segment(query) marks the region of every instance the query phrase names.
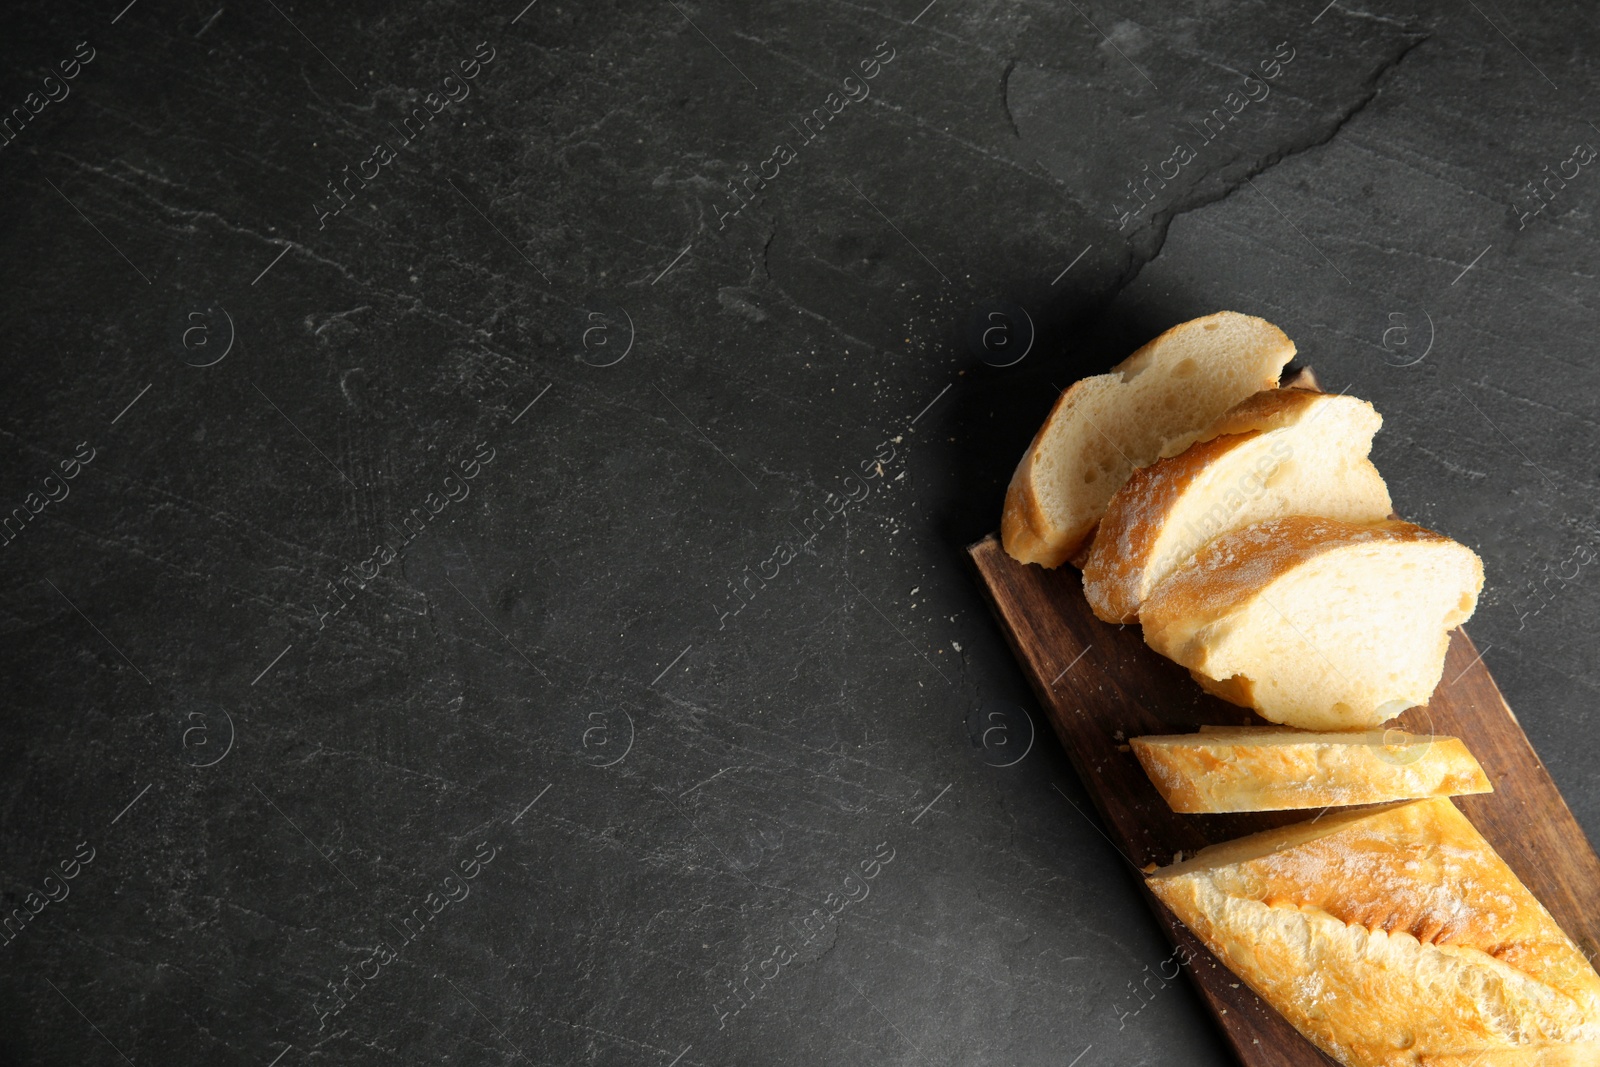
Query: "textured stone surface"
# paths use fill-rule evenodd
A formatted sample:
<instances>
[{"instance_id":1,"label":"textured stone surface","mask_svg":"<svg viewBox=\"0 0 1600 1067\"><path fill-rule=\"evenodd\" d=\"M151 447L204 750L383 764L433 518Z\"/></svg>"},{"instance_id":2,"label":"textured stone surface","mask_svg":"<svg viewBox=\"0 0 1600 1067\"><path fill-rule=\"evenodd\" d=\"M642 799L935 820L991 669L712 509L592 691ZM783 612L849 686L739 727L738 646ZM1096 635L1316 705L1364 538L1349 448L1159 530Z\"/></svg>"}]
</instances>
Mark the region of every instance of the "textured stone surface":
<instances>
[{"instance_id":1,"label":"textured stone surface","mask_svg":"<svg viewBox=\"0 0 1600 1067\"><path fill-rule=\"evenodd\" d=\"M1330 386L1373 399L1388 420L1374 450L1401 512L1475 546L1490 578L1472 633L1581 821L1600 830L1594 742L1597 523L1593 167L1563 162L1599 137L1583 108L1600 42L1591 19L1564 5L1240 3L649 3L226 5L116 0L13 9L0 33L0 107L24 109L0 155L4 194L2 509L44 504L5 546L0 612L6 699L0 849L5 910L43 908L0 948L0 1061L17 1063L1116 1064L1228 1062L1212 1026L1182 982L1132 992L1168 955L1121 859L1072 806L1085 798L1043 724L962 563L961 547L994 527L1006 478L1056 391L1176 321L1225 306L1280 322ZM1037 336L1013 366L1026 327L977 346L997 301L1027 310ZM1196 128L1235 91L1254 95L1212 140ZM425 93L469 90L425 123L400 124ZM1536 217L1525 182L1578 170ZM779 168L745 207L726 183ZM1175 167L1138 210L1127 183ZM341 210L326 183L365 170ZM365 573L342 610L330 582ZM44 82L86 42L75 78ZM493 53L466 86L444 76ZM1244 77L1291 53L1270 83Z\"/></svg>"}]
</instances>

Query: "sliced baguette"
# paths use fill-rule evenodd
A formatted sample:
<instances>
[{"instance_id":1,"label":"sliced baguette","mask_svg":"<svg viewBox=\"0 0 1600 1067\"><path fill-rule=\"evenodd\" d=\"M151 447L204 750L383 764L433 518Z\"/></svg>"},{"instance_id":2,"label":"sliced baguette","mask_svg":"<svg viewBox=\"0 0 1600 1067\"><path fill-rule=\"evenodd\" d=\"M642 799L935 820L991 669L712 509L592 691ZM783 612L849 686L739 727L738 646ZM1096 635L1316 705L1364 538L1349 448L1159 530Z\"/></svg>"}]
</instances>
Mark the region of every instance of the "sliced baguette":
<instances>
[{"instance_id":1,"label":"sliced baguette","mask_svg":"<svg viewBox=\"0 0 1600 1067\"><path fill-rule=\"evenodd\" d=\"M1457 737L1414 735L1399 730L1319 733L1278 726L1207 728L1196 734L1137 737L1130 741L1132 751L1172 810L1181 813L1243 812L1371 804L1430 797L1492 792L1492 786L1477 761Z\"/></svg>"},{"instance_id":2,"label":"sliced baguette","mask_svg":"<svg viewBox=\"0 0 1600 1067\"><path fill-rule=\"evenodd\" d=\"M1226 700L1253 709L1270 721L1312 730L1348 730L1376 727L1409 707L1426 703L1440 679L1450 631L1472 615L1484 577L1477 554L1441 534L1398 520L1362 524L1293 515L1257 523L1213 540L1154 589L1140 611L1145 639L1154 649L1189 669L1201 686Z\"/></svg>"},{"instance_id":3,"label":"sliced baguette","mask_svg":"<svg viewBox=\"0 0 1600 1067\"><path fill-rule=\"evenodd\" d=\"M1364 523L1384 520L1393 510L1385 483L1367 456L1382 419L1368 402L1352 397L1291 388L1257 392L1226 411L1186 451L1136 470L1111 499L1096 532L1083 572L1084 590L1092 610L1105 622L1132 623L1150 590L1212 538L1258 521L1289 515L1311 515Z\"/></svg>"},{"instance_id":4,"label":"sliced baguette","mask_svg":"<svg viewBox=\"0 0 1600 1067\"><path fill-rule=\"evenodd\" d=\"M1219 415L1250 394L1276 386L1282 368L1295 354L1295 346L1278 328L1261 319L1232 312L1222 312L1175 326L1136 351L1109 373L1080 380L1063 393L1016 470L1009 486L1002 521L1002 544L1017 561L1054 567L1080 556L1111 497L1135 468L1183 450Z\"/></svg>"},{"instance_id":5,"label":"sliced baguette","mask_svg":"<svg viewBox=\"0 0 1600 1067\"><path fill-rule=\"evenodd\" d=\"M1422 1064L1594 1064L1582 1054L1600 1040L1600 978L1547 912L1448 798L1339 813L1217 845L1151 875L1147 885L1223 962L1317 1046L1348 1067L1415 1067Z\"/></svg>"}]
</instances>

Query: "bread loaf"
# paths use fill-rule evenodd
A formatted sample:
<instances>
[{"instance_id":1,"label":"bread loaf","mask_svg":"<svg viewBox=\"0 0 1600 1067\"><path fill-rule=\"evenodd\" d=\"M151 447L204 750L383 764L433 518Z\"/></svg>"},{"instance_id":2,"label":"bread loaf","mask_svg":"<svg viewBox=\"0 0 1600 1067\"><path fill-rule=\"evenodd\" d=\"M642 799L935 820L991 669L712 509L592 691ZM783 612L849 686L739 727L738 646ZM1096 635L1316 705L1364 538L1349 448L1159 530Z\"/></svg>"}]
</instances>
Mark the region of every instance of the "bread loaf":
<instances>
[{"instance_id":1,"label":"bread loaf","mask_svg":"<svg viewBox=\"0 0 1600 1067\"><path fill-rule=\"evenodd\" d=\"M1441 678L1449 631L1472 615L1483 580L1481 560L1469 549L1438 533L1398 520L1367 524L1293 516L1256 523L1213 540L1156 587L1141 609L1144 638L1155 650L1186 667L1204 688L1233 703L1252 708L1271 721L1313 730L1369 729L1428 699Z\"/></svg>"},{"instance_id":2,"label":"bread loaf","mask_svg":"<svg viewBox=\"0 0 1600 1067\"><path fill-rule=\"evenodd\" d=\"M1600 1043L1600 977L1536 899L1447 798L1338 813L1210 847L1149 877L1148 886L1228 967L1321 1049L1349 1067L1594 1064L1593 1051Z\"/></svg>"},{"instance_id":3,"label":"bread loaf","mask_svg":"<svg viewBox=\"0 0 1600 1067\"><path fill-rule=\"evenodd\" d=\"M1290 515L1320 516L1364 523L1387 519L1392 509L1387 487L1367 455L1382 419L1367 401L1297 389L1276 389L1253 394L1224 413L1185 451L1136 470L1110 501L1097 529L1083 572L1085 595L1098 618L1122 624L1137 621L1141 604L1158 583L1213 538L1258 521Z\"/></svg>"},{"instance_id":4,"label":"bread loaf","mask_svg":"<svg viewBox=\"0 0 1600 1067\"><path fill-rule=\"evenodd\" d=\"M1316 733L1278 726L1207 728L1196 734L1147 736L1131 739L1131 749L1171 809L1181 813L1239 812L1370 804L1428 797L1493 792L1488 779L1465 745L1455 737L1408 734L1401 730Z\"/></svg>"},{"instance_id":5,"label":"bread loaf","mask_svg":"<svg viewBox=\"0 0 1600 1067\"><path fill-rule=\"evenodd\" d=\"M1110 498L1136 468L1183 450L1219 415L1250 394L1276 386L1282 368L1293 356L1296 348L1280 330L1261 319L1223 311L1173 327L1134 353L1108 373L1079 380L1062 394L1016 470L1008 490L1002 521L1002 542L1006 551L1021 562L1053 567L1080 557Z\"/></svg>"}]
</instances>

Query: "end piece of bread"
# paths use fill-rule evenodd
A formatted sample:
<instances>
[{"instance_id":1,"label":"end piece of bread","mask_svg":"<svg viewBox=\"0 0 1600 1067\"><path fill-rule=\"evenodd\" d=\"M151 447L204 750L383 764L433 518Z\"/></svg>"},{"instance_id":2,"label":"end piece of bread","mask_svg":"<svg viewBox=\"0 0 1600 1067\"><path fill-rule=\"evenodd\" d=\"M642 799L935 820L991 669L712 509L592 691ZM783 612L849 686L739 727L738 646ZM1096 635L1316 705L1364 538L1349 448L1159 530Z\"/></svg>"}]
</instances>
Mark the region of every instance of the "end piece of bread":
<instances>
[{"instance_id":1,"label":"end piece of bread","mask_svg":"<svg viewBox=\"0 0 1600 1067\"><path fill-rule=\"evenodd\" d=\"M1132 751L1172 810L1181 813L1245 812L1372 804L1431 797L1493 792L1492 786L1479 764L1459 738L1411 734L1398 730L1355 732L1310 732L1282 726L1246 726L1206 730L1196 734L1137 737L1130 740Z\"/></svg>"},{"instance_id":2,"label":"end piece of bread","mask_svg":"<svg viewBox=\"0 0 1600 1067\"><path fill-rule=\"evenodd\" d=\"M1472 615L1483 581L1482 563L1474 552L1445 536L1398 519L1362 525L1333 519L1294 516L1260 522L1214 539L1155 588L1140 612L1145 640L1157 651L1186 667L1203 687L1230 702L1253 708L1267 720L1311 730L1349 730L1376 727L1410 707L1426 703L1440 680L1450 631Z\"/></svg>"},{"instance_id":3,"label":"end piece of bread","mask_svg":"<svg viewBox=\"0 0 1600 1067\"><path fill-rule=\"evenodd\" d=\"M1600 1041L1600 978L1544 908L1449 800L1441 798L1346 812L1216 845L1149 876L1148 886L1223 962L1317 1046L1348 1067L1416 1067L1426 1065L1595 1063L1580 1054Z\"/></svg>"},{"instance_id":4,"label":"end piece of bread","mask_svg":"<svg viewBox=\"0 0 1600 1067\"><path fill-rule=\"evenodd\" d=\"M1278 328L1261 319L1232 312L1222 312L1172 327L1107 373L1080 380L1063 393L1016 470L1008 490L1002 522L1002 544L1017 561L1055 567L1080 555L1112 496L1134 469L1184 449L1219 415L1250 394L1276 386L1282 367L1294 356L1295 346Z\"/></svg>"},{"instance_id":5,"label":"end piece of bread","mask_svg":"<svg viewBox=\"0 0 1600 1067\"><path fill-rule=\"evenodd\" d=\"M1214 537L1259 521L1290 515L1326 517L1361 523L1382 521L1393 511L1386 485L1367 455L1382 419L1369 403L1354 397L1278 388L1254 394L1222 414L1186 451L1137 470L1111 499L1097 530L1083 572L1085 595L1098 618L1119 624L1137 621L1141 604L1157 584Z\"/></svg>"}]
</instances>

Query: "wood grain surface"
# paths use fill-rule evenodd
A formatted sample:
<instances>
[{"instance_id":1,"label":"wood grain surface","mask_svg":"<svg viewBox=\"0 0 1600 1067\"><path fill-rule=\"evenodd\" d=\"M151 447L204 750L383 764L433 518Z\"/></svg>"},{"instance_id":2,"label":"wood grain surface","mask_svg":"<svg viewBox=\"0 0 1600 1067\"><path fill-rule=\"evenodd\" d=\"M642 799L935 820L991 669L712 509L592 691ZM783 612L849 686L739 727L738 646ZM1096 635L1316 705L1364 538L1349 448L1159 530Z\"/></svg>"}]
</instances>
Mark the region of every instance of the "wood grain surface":
<instances>
[{"instance_id":1,"label":"wood grain surface","mask_svg":"<svg viewBox=\"0 0 1600 1067\"><path fill-rule=\"evenodd\" d=\"M1241 1062L1252 1067L1333 1063L1226 969L1143 886L1142 868L1170 863L1174 854L1313 816L1305 811L1218 815L1178 815L1167 808L1125 742L1139 735L1193 731L1203 724L1243 724L1262 720L1203 692L1185 670L1145 646L1138 625L1116 626L1096 619L1083 596L1080 571L1065 566L1053 571L1018 563L1005 553L996 534L967 549L995 615L1134 879L1173 942L1193 955L1189 974ZM1456 802L1591 960L1600 948L1600 861L1507 704L1469 637L1460 629L1453 633L1441 684L1428 705L1409 710L1399 721L1407 730L1455 735L1464 739L1489 776L1496 792L1456 798Z\"/></svg>"}]
</instances>

